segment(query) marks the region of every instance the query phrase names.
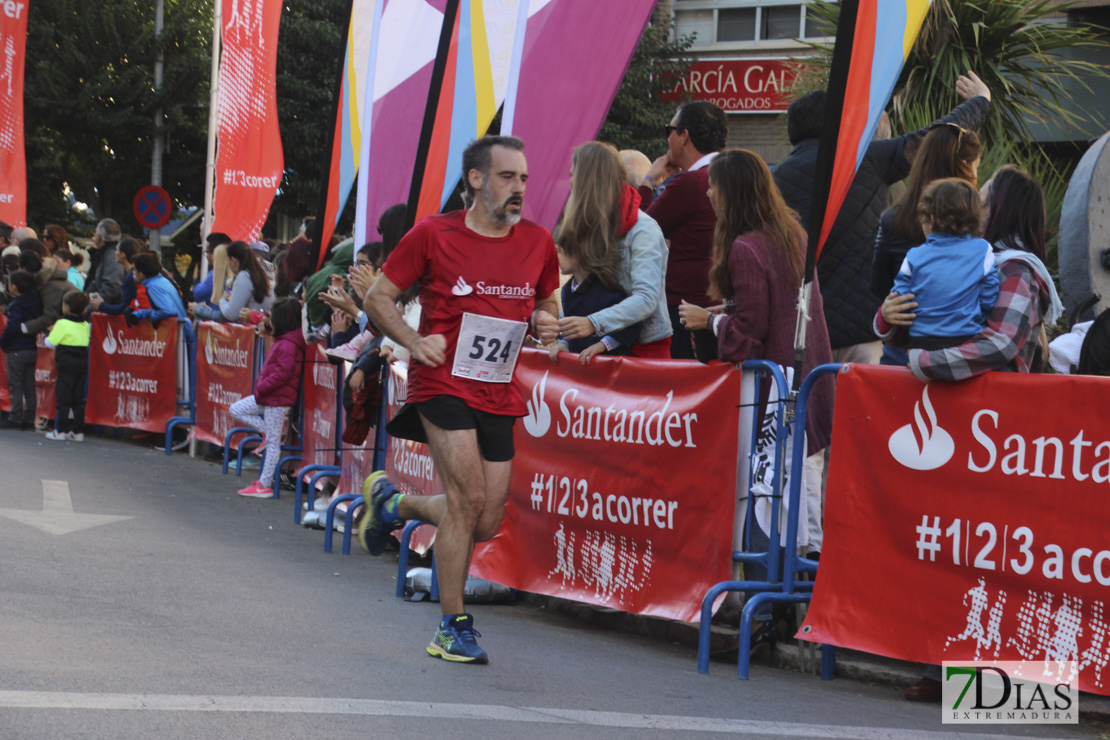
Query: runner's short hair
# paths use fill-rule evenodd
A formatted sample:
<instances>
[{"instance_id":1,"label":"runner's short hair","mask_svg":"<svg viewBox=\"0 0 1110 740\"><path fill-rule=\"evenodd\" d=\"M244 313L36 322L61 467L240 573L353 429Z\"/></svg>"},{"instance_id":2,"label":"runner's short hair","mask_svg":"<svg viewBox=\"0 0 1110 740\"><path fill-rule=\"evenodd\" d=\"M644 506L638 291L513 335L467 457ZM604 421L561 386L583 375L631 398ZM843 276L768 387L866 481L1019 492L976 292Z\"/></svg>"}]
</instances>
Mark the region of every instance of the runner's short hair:
<instances>
[{"instance_id":1,"label":"runner's short hair","mask_svg":"<svg viewBox=\"0 0 1110 740\"><path fill-rule=\"evenodd\" d=\"M484 136L473 141L467 146L462 155L462 162L463 182L465 191L469 196L474 196L474 190L469 181L468 175L471 170L478 170L483 176L483 180L488 179L491 162L491 149L495 146L500 146L520 151L524 149L524 143L521 139L511 136Z\"/></svg>"}]
</instances>

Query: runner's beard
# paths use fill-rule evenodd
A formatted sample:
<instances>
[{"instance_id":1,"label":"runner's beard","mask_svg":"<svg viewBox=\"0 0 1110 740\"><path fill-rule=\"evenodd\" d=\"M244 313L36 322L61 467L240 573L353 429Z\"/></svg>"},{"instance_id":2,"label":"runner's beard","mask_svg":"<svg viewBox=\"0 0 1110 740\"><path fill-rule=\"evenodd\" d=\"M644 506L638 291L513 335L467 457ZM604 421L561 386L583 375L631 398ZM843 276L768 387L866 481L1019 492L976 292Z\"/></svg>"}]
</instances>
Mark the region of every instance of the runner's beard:
<instances>
[{"instance_id":1,"label":"runner's beard","mask_svg":"<svg viewBox=\"0 0 1110 740\"><path fill-rule=\"evenodd\" d=\"M512 196L499 205L496 201L496 197L490 189L484 188L479 192L485 208L493 222L503 226L513 226L521 220L521 212L509 213L508 208L512 203L522 208L522 196Z\"/></svg>"}]
</instances>

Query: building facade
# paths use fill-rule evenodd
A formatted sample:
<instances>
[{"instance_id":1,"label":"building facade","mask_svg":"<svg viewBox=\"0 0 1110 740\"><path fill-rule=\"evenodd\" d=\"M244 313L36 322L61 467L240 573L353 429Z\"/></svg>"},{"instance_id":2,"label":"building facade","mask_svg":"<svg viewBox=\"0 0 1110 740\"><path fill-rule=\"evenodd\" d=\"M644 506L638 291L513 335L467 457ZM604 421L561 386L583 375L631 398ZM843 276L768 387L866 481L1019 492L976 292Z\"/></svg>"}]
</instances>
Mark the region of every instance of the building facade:
<instances>
[{"instance_id":1,"label":"building facade","mask_svg":"<svg viewBox=\"0 0 1110 740\"><path fill-rule=\"evenodd\" d=\"M718 103L729 115L729 145L752 149L773 165L787 155L791 148L786 134L785 111L793 78L788 60L811 56L813 50L802 41L832 43L832 30L822 26L804 4L787 0L661 0L659 9L672 9L676 37L693 36L690 54L697 60L676 90L675 100L682 93ZM1029 125L1033 139L1045 145L1063 161L1079 159L1089 139L1110 127L1110 80L1091 80L1087 91L1079 82L1065 82L1065 90L1095 115L1086 132L1065 128L1058 119L1032 120ZM1058 15L1070 23L1110 27L1110 1L1079 0ZM1110 67L1110 47L1069 50L1068 55ZM787 94L778 94L784 86Z\"/></svg>"}]
</instances>

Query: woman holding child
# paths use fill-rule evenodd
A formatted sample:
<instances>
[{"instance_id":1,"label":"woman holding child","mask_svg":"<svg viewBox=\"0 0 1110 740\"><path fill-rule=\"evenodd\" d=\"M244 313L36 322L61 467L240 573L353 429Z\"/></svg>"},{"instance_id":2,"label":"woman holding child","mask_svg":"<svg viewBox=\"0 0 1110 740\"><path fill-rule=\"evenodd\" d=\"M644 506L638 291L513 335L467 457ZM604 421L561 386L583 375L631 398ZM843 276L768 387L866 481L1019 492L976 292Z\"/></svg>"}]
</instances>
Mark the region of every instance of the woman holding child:
<instances>
[{"instance_id":1,"label":"woman holding child","mask_svg":"<svg viewBox=\"0 0 1110 740\"><path fill-rule=\"evenodd\" d=\"M936 125L923 139L913 160L914 164L907 179L905 193L896 204L882 213L876 238L872 267L871 288L877 297L885 298L890 291L908 250L925 243L925 237L918 215L917 206L926 187L936 180L947 178L961 178L977 188L977 172L983 145L977 134L954 123ZM880 365L906 366L908 359L905 348L885 343Z\"/></svg>"},{"instance_id":2,"label":"woman holding child","mask_svg":"<svg viewBox=\"0 0 1110 740\"><path fill-rule=\"evenodd\" d=\"M1012 166L1003 166L982 189L983 209L983 238L992 245L999 278L999 292L993 308L986 316L985 327L970 339L955 346L938 350L912 349L909 354L909 368L921 379L963 380L989 371L1038 372L1043 368L1045 351L1044 324L1056 322L1063 309L1044 261L1046 212L1042 187L1027 172ZM877 326L889 336L891 327L900 328L912 326L918 305L914 293L892 294L882 304Z\"/></svg>"},{"instance_id":3,"label":"woman holding child","mask_svg":"<svg viewBox=\"0 0 1110 740\"><path fill-rule=\"evenodd\" d=\"M576 148L572 161L570 198L559 226L556 240L565 257L576 264L584 279L576 282L575 289L588 290L591 285L608 286L604 300L571 301L583 308L583 315L565 315L559 320L560 340L565 343L592 338L610 351L616 348L615 332L639 324L639 330L627 352L636 357L669 359L671 330L664 291L667 251L665 239L657 223L639 210L639 194L627 185L624 168L616 149L608 144L592 141ZM582 360L586 361L596 352L596 348Z\"/></svg>"}]
</instances>

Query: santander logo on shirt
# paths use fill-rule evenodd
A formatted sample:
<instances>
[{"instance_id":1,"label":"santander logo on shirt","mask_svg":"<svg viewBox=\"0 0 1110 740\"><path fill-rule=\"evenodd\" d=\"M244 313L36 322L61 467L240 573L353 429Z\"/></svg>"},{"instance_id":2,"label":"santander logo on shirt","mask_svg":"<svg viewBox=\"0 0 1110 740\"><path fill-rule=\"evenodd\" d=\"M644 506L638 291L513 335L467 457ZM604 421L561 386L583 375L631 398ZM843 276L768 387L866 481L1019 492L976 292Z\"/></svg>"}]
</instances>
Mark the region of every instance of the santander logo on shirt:
<instances>
[{"instance_id":1,"label":"santander logo on shirt","mask_svg":"<svg viewBox=\"0 0 1110 740\"><path fill-rule=\"evenodd\" d=\"M478 295L509 299L530 299L536 295L536 290L531 286L530 282L526 282L521 286L503 285L505 284L496 285L478 281L475 286L469 285L461 275L451 289L452 294L462 297L476 292Z\"/></svg>"},{"instance_id":2,"label":"santander logo on shirt","mask_svg":"<svg viewBox=\"0 0 1110 740\"><path fill-rule=\"evenodd\" d=\"M455 284L450 291L457 296L465 296L470 294L474 291L473 287L466 283L465 279L460 275Z\"/></svg>"}]
</instances>

